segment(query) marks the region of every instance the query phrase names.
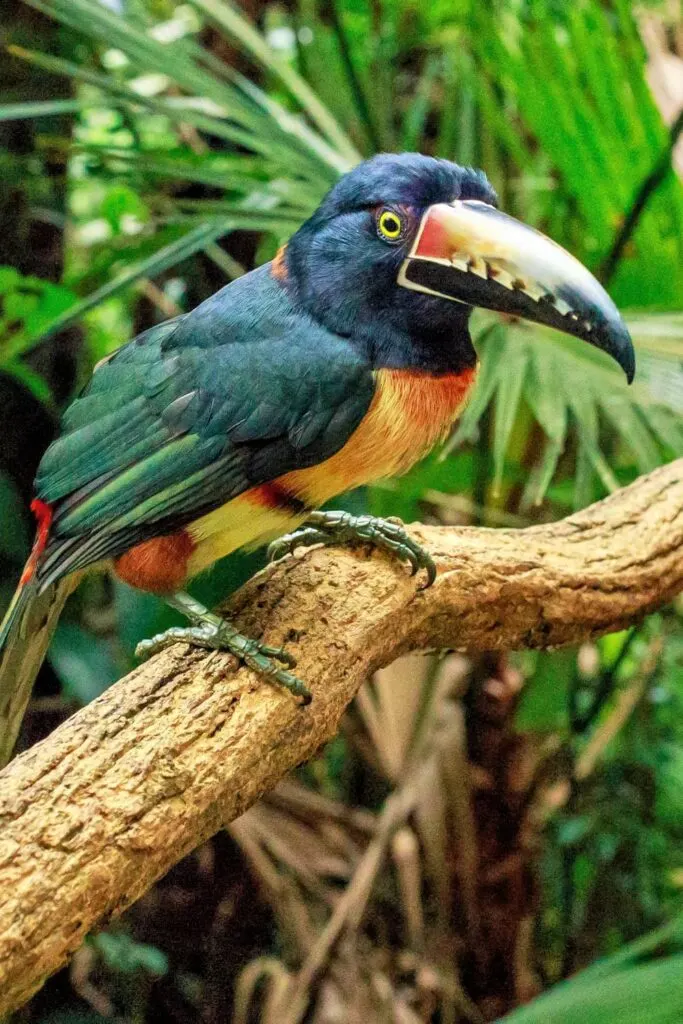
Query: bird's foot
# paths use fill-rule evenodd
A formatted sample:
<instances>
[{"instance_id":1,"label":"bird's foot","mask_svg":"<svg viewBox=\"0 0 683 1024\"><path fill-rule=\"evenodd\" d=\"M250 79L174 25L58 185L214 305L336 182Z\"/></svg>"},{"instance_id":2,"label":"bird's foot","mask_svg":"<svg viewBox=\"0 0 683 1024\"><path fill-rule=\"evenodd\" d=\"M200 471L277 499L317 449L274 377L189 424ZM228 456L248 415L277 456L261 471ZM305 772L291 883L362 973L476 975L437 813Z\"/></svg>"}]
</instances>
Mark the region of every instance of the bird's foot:
<instances>
[{"instance_id":1,"label":"bird's foot","mask_svg":"<svg viewBox=\"0 0 683 1024\"><path fill-rule=\"evenodd\" d=\"M431 586L436 576L436 566L430 554L408 535L400 520L384 519L369 515L356 516L343 511L318 512L309 515L306 524L291 533L284 535L269 546L268 556L271 561L292 553L297 547L317 544L358 543L370 543L410 563L413 576L419 569L424 569L427 576L425 587Z\"/></svg>"},{"instance_id":2,"label":"bird's foot","mask_svg":"<svg viewBox=\"0 0 683 1024\"><path fill-rule=\"evenodd\" d=\"M187 594L175 594L167 602L191 619L193 625L186 627L173 627L158 635L140 642L136 649L136 657L145 659L177 643L187 643L205 649L230 652L248 667L289 690L305 704L311 703L312 694L299 678L277 664L278 662L292 669L296 664L296 659L283 648L263 644L238 632L230 622L211 613Z\"/></svg>"}]
</instances>

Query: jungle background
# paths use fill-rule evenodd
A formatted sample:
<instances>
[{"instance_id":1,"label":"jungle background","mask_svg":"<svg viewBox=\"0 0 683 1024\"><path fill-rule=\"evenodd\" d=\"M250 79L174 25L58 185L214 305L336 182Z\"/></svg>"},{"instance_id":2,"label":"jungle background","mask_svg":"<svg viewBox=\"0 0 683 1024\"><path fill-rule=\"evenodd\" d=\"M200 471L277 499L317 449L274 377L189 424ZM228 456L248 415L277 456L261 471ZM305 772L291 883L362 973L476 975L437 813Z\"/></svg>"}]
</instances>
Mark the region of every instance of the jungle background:
<instances>
[{"instance_id":1,"label":"jungle background","mask_svg":"<svg viewBox=\"0 0 683 1024\"><path fill-rule=\"evenodd\" d=\"M346 507L442 524L523 525L565 516L683 452L683 10L674 0L633 5L626 0L431 0L246 0L240 7L225 0L2 0L0 39L0 603L7 605L31 542L31 480L63 410L98 360L143 328L179 313L274 254L340 174L374 151L418 150L486 168L506 210L544 230L590 266L626 313L637 347L639 372L630 390L600 353L551 332L479 316L476 333L482 364L477 392L450 441L404 478L346 497ZM18 1024L93 1024L97 1021L284 1024L274 1001L289 981L305 996L303 1012L293 1002L289 1022L550 1022L674 1024L683 1020L683 607L668 609L626 632L577 649L466 658L453 654L407 657L370 680L346 716L340 737L248 813L181 863L121 918L90 938L68 967L11 1019ZM174 621L163 605L100 574L86 579L68 606L36 688L20 745L34 742L132 667L135 643ZM230 558L196 586L198 596L215 603L264 563L258 554Z\"/></svg>"}]
</instances>

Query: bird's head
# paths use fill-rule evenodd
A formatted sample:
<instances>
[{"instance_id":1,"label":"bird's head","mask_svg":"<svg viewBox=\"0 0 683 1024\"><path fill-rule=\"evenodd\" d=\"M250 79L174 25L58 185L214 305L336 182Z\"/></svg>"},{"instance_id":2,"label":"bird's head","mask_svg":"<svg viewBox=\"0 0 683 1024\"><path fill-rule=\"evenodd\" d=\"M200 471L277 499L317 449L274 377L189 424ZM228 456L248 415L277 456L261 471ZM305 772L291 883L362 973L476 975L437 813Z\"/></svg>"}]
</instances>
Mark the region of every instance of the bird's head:
<instances>
[{"instance_id":1,"label":"bird's head","mask_svg":"<svg viewBox=\"0 0 683 1024\"><path fill-rule=\"evenodd\" d=\"M290 241L286 253L287 277L307 311L331 330L360 342L377 364L431 369L464 368L475 360L467 325L474 306L542 323L585 340L610 354L621 366L630 382L635 370L634 348L617 308L597 280L578 260L540 233L497 209L495 193L482 172L419 154L383 155L362 163L339 180L315 212Z\"/></svg>"}]
</instances>

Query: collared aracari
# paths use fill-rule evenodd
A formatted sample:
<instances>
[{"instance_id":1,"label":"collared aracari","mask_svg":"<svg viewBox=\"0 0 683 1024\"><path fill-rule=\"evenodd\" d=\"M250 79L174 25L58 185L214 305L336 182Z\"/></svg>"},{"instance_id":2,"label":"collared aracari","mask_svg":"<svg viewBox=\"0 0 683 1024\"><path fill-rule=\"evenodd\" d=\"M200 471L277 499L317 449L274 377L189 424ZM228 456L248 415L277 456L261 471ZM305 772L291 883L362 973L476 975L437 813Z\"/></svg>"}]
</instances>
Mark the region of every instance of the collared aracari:
<instances>
[{"instance_id":1,"label":"collared aracari","mask_svg":"<svg viewBox=\"0 0 683 1024\"><path fill-rule=\"evenodd\" d=\"M632 343L615 305L592 275L561 247L496 208L496 196L483 173L417 154L379 155L344 175L274 260L228 285L193 311L145 331L98 365L87 388L64 413L60 433L43 457L35 482L36 542L0 632L0 759L9 758L33 681L64 600L84 569L107 562L124 582L165 597L188 616L191 626L142 644L145 653L177 640L229 651L307 700L307 687L290 672L294 661L280 648L268 648L244 636L182 592L187 581L230 552L294 531L273 546L276 557L300 544L362 538L394 552L434 579L434 564L395 522L314 510L340 492L405 471L448 432L474 383L477 359L467 324L475 305L545 324L589 342L613 356L631 381L635 365Z\"/></svg>"}]
</instances>

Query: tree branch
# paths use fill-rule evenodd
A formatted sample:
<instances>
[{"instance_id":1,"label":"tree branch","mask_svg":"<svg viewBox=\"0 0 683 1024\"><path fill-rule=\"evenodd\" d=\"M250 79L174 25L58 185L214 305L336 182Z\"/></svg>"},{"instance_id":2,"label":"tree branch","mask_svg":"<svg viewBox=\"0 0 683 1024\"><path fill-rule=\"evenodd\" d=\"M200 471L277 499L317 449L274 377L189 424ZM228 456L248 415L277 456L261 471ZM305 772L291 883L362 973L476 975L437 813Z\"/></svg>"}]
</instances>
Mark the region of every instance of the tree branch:
<instances>
[{"instance_id":1,"label":"tree branch","mask_svg":"<svg viewBox=\"0 0 683 1024\"><path fill-rule=\"evenodd\" d=\"M433 588L421 592L403 568L378 553L316 550L287 560L254 579L233 598L228 610L245 632L287 645L298 658L298 671L313 689L314 701L306 709L223 654L197 652L181 645L145 664L0 772L0 1013L16 1008L68 959L90 929L127 907L186 853L243 811L335 733L344 710L368 674L409 650L448 646L472 651L572 643L632 624L683 589L683 460L678 460L586 510L556 524L520 530L416 527L413 532L435 556L440 573Z\"/></svg>"}]
</instances>

